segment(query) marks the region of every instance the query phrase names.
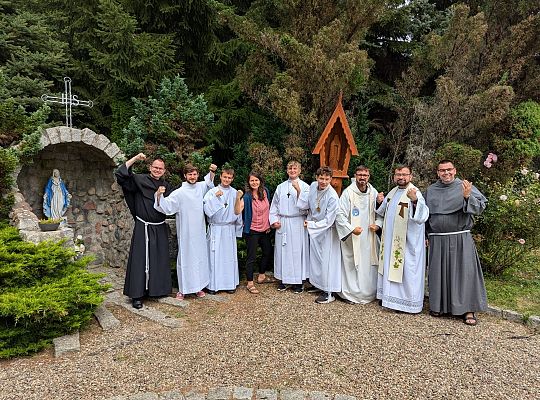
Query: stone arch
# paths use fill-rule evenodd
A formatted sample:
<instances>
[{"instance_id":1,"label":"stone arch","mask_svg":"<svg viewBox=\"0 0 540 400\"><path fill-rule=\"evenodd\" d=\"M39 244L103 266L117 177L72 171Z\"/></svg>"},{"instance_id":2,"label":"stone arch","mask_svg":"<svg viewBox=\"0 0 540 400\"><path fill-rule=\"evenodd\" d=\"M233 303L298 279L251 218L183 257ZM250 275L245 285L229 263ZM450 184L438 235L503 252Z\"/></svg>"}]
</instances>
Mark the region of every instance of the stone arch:
<instances>
[{"instance_id":1,"label":"stone arch","mask_svg":"<svg viewBox=\"0 0 540 400\"><path fill-rule=\"evenodd\" d=\"M87 252L94 254L98 263L106 263L114 267L124 266L127 260L133 225L133 220L125 203L121 189L116 182L113 173L117 165L124 160L124 155L115 143L110 142L108 138L89 129L78 129L61 126L44 130L41 137L41 149L34 158L32 164L22 166L16 175L16 203L14 209L14 220L24 238L34 241L40 241L48 238L37 226L38 218L43 218L43 190L54 168L58 168L71 196L71 204L66 213L68 227L62 229L65 233L55 233L59 237L74 237L82 234Z\"/></svg>"}]
</instances>

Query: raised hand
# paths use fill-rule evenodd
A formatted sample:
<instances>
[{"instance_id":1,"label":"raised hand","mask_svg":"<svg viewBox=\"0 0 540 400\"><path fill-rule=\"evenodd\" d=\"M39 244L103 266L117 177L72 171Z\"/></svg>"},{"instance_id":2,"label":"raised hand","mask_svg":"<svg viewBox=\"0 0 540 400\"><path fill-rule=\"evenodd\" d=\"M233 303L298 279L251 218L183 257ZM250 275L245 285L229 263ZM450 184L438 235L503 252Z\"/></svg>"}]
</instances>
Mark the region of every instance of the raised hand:
<instances>
[{"instance_id":1,"label":"raised hand","mask_svg":"<svg viewBox=\"0 0 540 400\"><path fill-rule=\"evenodd\" d=\"M412 201L417 201L417 189L413 187L412 187L408 189L406 194L408 198Z\"/></svg>"},{"instance_id":2,"label":"raised hand","mask_svg":"<svg viewBox=\"0 0 540 400\"><path fill-rule=\"evenodd\" d=\"M218 165L212 164L211 164L209 168L209 171L213 173L215 173L216 172L218 167L216 166Z\"/></svg>"},{"instance_id":3,"label":"raised hand","mask_svg":"<svg viewBox=\"0 0 540 400\"><path fill-rule=\"evenodd\" d=\"M135 162L139 161L142 161L146 159L146 155L143 153L139 153L130 159L126 162L126 165L129 169Z\"/></svg>"},{"instance_id":4,"label":"raised hand","mask_svg":"<svg viewBox=\"0 0 540 400\"><path fill-rule=\"evenodd\" d=\"M291 184L293 188L298 192L296 193L300 193L301 189L299 184L298 181L299 180L293 180Z\"/></svg>"},{"instance_id":5,"label":"raised hand","mask_svg":"<svg viewBox=\"0 0 540 400\"><path fill-rule=\"evenodd\" d=\"M224 194L222 190L220 188L219 190L215 192L215 196L218 197L222 196Z\"/></svg>"},{"instance_id":6,"label":"raised hand","mask_svg":"<svg viewBox=\"0 0 540 400\"><path fill-rule=\"evenodd\" d=\"M463 194L464 198L467 199L470 197L472 189L472 183L466 180L463 180L462 182Z\"/></svg>"},{"instance_id":7,"label":"raised hand","mask_svg":"<svg viewBox=\"0 0 540 400\"><path fill-rule=\"evenodd\" d=\"M242 197L244 194L242 190L237 190L236 198L238 199L242 198Z\"/></svg>"},{"instance_id":8,"label":"raised hand","mask_svg":"<svg viewBox=\"0 0 540 400\"><path fill-rule=\"evenodd\" d=\"M161 195L165 193L166 189L165 186L159 186L156 192L156 195L158 199L159 199Z\"/></svg>"},{"instance_id":9,"label":"raised hand","mask_svg":"<svg viewBox=\"0 0 540 400\"><path fill-rule=\"evenodd\" d=\"M385 200L384 199L385 196L383 192L379 192L376 199L377 203L381 203Z\"/></svg>"}]
</instances>

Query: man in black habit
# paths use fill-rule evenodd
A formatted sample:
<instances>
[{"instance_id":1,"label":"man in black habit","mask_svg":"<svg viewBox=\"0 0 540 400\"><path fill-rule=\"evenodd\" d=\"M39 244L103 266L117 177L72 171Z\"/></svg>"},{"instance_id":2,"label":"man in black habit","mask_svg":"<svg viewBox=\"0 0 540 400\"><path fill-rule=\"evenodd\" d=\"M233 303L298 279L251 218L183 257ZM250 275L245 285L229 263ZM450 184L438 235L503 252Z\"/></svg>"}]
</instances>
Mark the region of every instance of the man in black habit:
<instances>
[{"instance_id":1,"label":"man in black habit","mask_svg":"<svg viewBox=\"0 0 540 400\"><path fill-rule=\"evenodd\" d=\"M126 202L134 218L135 222L127 268L124 289L123 293L131 298L133 307L139 309L143 307L142 298L146 295L152 297L157 297L170 294L172 290L172 283L168 247L168 232L165 223L165 215L154 209L154 195L160 185L166 187L165 196L169 195L172 191L169 183L162 179L165 172L165 165L162 159L155 159L149 167L150 174L134 174L131 170L132 165L138 161L142 161L147 158L143 153L139 153L117 169L115 173L118 184L122 187Z\"/></svg>"}]
</instances>

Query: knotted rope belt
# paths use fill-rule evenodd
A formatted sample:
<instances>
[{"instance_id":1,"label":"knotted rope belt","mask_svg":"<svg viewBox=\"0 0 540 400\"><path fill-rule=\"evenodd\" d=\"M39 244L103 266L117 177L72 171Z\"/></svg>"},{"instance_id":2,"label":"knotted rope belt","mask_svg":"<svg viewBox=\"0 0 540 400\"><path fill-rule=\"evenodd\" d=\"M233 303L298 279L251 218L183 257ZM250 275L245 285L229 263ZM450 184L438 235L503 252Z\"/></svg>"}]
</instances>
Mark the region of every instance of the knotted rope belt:
<instances>
[{"instance_id":1,"label":"knotted rope belt","mask_svg":"<svg viewBox=\"0 0 540 400\"><path fill-rule=\"evenodd\" d=\"M161 225L165 223L165 221L160 222L156 223L151 222L147 222L138 216L136 216L136 219L143 223L145 227L145 277L146 275L145 289L148 290L149 276L149 245L148 226L151 225Z\"/></svg>"}]
</instances>

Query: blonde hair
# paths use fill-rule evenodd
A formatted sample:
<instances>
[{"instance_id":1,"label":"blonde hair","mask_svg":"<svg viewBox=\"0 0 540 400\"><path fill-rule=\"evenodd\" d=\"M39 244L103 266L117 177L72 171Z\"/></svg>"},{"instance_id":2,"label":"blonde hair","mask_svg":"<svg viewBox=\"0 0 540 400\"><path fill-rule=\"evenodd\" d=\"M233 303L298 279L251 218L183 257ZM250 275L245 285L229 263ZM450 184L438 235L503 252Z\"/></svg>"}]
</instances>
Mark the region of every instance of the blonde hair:
<instances>
[{"instance_id":1,"label":"blonde hair","mask_svg":"<svg viewBox=\"0 0 540 400\"><path fill-rule=\"evenodd\" d=\"M301 165L300 162L299 162L295 160L290 160L292 161L289 161L287 165L287 169L288 169L293 166L297 166L300 170L301 169Z\"/></svg>"}]
</instances>

